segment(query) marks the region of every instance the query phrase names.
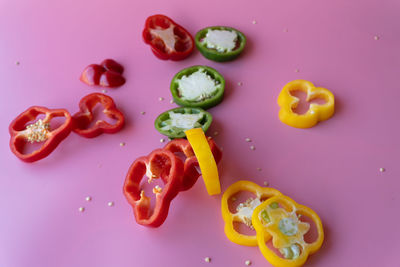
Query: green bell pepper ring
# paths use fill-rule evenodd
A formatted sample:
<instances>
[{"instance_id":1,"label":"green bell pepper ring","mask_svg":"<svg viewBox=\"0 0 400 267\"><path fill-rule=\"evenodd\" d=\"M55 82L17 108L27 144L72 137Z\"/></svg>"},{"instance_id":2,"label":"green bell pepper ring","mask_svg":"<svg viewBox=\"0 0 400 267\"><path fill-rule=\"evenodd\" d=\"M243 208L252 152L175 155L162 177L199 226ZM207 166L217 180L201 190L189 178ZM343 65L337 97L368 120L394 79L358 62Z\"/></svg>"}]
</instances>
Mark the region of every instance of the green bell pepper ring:
<instances>
[{"instance_id":1,"label":"green bell pepper ring","mask_svg":"<svg viewBox=\"0 0 400 267\"><path fill-rule=\"evenodd\" d=\"M196 107L206 109L213 107L220 103L223 98L225 85L225 81L222 75L212 68L207 66L191 66L193 67L186 68L177 73L173 78L171 82L170 89L175 103L181 106L188 107Z\"/></svg>"},{"instance_id":2,"label":"green bell pepper ring","mask_svg":"<svg viewBox=\"0 0 400 267\"><path fill-rule=\"evenodd\" d=\"M162 113L156 118L155 123L155 127L160 133L165 135L172 139L177 138L185 138L185 131L194 128L202 128L205 133L211 124L212 120L212 115L201 108L181 107L179 108L175 108Z\"/></svg>"},{"instance_id":3,"label":"green bell pepper ring","mask_svg":"<svg viewBox=\"0 0 400 267\"><path fill-rule=\"evenodd\" d=\"M233 60L239 56L243 50L246 44L246 39L245 35L241 32L235 29L230 27L220 26L214 26L212 27L208 27L201 30L196 34L195 38L195 42L196 46L203 56L210 60L221 62L229 61Z\"/></svg>"}]
</instances>

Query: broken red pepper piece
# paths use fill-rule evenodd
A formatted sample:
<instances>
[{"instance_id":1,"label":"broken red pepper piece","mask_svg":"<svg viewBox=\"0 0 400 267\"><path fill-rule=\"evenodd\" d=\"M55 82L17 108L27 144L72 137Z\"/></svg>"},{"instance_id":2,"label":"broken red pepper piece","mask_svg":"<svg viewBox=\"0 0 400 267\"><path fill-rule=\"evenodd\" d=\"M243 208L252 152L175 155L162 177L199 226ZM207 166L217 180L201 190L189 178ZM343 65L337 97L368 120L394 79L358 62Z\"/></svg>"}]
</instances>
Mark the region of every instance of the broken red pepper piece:
<instances>
[{"instance_id":1,"label":"broken red pepper piece","mask_svg":"<svg viewBox=\"0 0 400 267\"><path fill-rule=\"evenodd\" d=\"M37 161L46 157L57 147L60 142L68 136L72 129L72 118L68 111L64 109L49 109L45 107L36 106L32 106L15 118L9 126L9 132L11 137L10 144L11 151L21 160L27 162L32 162ZM33 143L36 142L43 142L42 146L38 149L25 155L24 150L27 142ZM56 117L64 117L65 121L58 127L51 129L50 121ZM46 115L44 119L35 119L42 114Z\"/></svg>"},{"instance_id":2,"label":"broken red pepper piece","mask_svg":"<svg viewBox=\"0 0 400 267\"><path fill-rule=\"evenodd\" d=\"M107 134L115 133L122 129L125 121L123 113L117 108L112 98L104 94L98 93L93 93L84 97L80 100L79 105L80 111L73 115L74 128L73 129L74 132L84 137L88 138L92 138L97 136L103 133L109 133ZM93 110L97 104L101 104L103 108L103 113L110 118L116 120L115 124L111 124L103 120L97 120L93 127L89 127L91 123L94 119Z\"/></svg>"},{"instance_id":3,"label":"broken red pepper piece","mask_svg":"<svg viewBox=\"0 0 400 267\"><path fill-rule=\"evenodd\" d=\"M98 85L104 87L119 87L125 83L125 79L122 75L124 69L122 65L115 61L111 59L107 59L102 61L100 65L96 64L92 64L86 67L83 72L81 76L81 81L89 85L93 86Z\"/></svg>"},{"instance_id":4,"label":"broken red pepper piece","mask_svg":"<svg viewBox=\"0 0 400 267\"><path fill-rule=\"evenodd\" d=\"M123 189L124 194L128 201L133 207L135 218L138 224L151 227L158 227L164 222L167 217L171 201L174 199L179 192L181 187L181 180L183 175L184 167L183 162L170 151L162 149L155 150L146 157L141 157L135 160L131 166L126 177ZM161 178L164 183L164 188L156 187L152 190L156 195L156 203L153 211L150 210L150 198L146 196L141 188L140 183L144 176L149 177L149 182L154 179Z\"/></svg>"},{"instance_id":5,"label":"broken red pepper piece","mask_svg":"<svg viewBox=\"0 0 400 267\"><path fill-rule=\"evenodd\" d=\"M182 186L181 191L185 191L191 188L196 182L201 174L196 167L199 167L199 164L192 148L188 140L184 139L174 139L167 144L163 149L168 150L174 153L183 153L186 158L184 162L184 173L182 181ZM208 142L210 146L211 151L217 164L218 164L222 157L222 152L211 137L208 137Z\"/></svg>"},{"instance_id":6,"label":"broken red pepper piece","mask_svg":"<svg viewBox=\"0 0 400 267\"><path fill-rule=\"evenodd\" d=\"M153 53L159 58L163 60L167 60L170 59L176 61L181 60L189 56L192 52L194 48L194 42L193 38L188 31L168 17L163 15L154 15L147 18L143 32L143 38L145 43L150 45Z\"/></svg>"}]
</instances>

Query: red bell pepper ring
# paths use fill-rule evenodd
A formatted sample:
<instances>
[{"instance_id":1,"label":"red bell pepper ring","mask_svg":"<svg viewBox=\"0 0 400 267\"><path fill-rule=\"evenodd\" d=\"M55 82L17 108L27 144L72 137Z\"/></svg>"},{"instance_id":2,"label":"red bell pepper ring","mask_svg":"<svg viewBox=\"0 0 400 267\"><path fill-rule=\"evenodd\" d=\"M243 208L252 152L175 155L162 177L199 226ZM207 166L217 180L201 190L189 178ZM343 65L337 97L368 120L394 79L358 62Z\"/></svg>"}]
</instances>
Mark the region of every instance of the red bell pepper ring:
<instances>
[{"instance_id":1,"label":"red bell pepper ring","mask_svg":"<svg viewBox=\"0 0 400 267\"><path fill-rule=\"evenodd\" d=\"M143 32L143 38L145 43L150 45L153 53L159 58L163 60L167 60L170 59L174 61L182 60L190 55L194 48L194 40L188 31L168 17L163 15L154 15L147 18Z\"/></svg>"},{"instance_id":2,"label":"red bell pepper ring","mask_svg":"<svg viewBox=\"0 0 400 267\"><path fill-rule=\"evenodd\" d=\"M9 132L11 137L10 144L11 151L20 159L25 162L34 162L44 158L47 156L57 147L60 142L68 136L72 129L73 125L71 116L67 110L63 109L49 109L45 107L36 106L32 106L15 118L9 126ZM24 154L24 149L27 143L28 142L32 143L37 142L43 142L42 146L38 149L28 154ZM65 117L65 120L62 125L52 130L50 126L50 121L56 117ZM43 113L46 118L35 121L37 117Z\"/></svg>"},{"instance_id":3,"label":"red bell pepper ring","mask_svg":"<svg viewBox=\"0 0 400 267\"><path fill-rule=\"evenodd\" d=\"M78 134L84 137L88 138L92 138L97 136L103 133L109 133L107 134L115 133L122 129L125 121L123 113L117 108L112 98L104 94L98 93L93 93L84 97L80 100L79 105L80 111L73 115L73 119L74 125L73 131ZM116 124L111 124L103 120L99 120L91 127L89 127L91 123L94 119L93 110L97 104L101 104L103 107L103 113L108 117L116 120Z\"/></svg>"},{"instance_id":4,"label":"red bell pepper ring","mask_svg":"<svg viewBox=\"0 0 400 267\"><path fill-rule=\"evenodd\" d=\"M199 164L192 148L188 140L184 139L174 139L167 144L163 149L170 151L174 153L183 153L186 158L184 162L184 175L183 175L181 191L186 191L190 189L196 182L201 174L196 167L199 167ZM210 146L211 151L217 164L218 164L222 157L222 152L215 143L211 137L208 137L208 141Z\"/></svg>"},{"instance_id":5,"label":"red bell pepper ring","mask_svg":"<svg viewBox=\"0 0 400 267\"><path fill-rule=\"evenodd\" d=\"M146 157L141 157L135 160L131 166L126 177L123 189L124 194L128 201L133 206L135 218L138 224L151 227L158 227L164 222L167 217L171 201L174 199L179 192L181 187L181 181L184 169L183 162L171 152L163 149L156 149ZM160 177L164 183L164 188L156 187L152 190L156 195L156 203L152 215L150 208L150 198L145 195L143 190L141 190L140 183L145 175L150 178L150 180L159 178Z\"/></svg>"}]
</instances>

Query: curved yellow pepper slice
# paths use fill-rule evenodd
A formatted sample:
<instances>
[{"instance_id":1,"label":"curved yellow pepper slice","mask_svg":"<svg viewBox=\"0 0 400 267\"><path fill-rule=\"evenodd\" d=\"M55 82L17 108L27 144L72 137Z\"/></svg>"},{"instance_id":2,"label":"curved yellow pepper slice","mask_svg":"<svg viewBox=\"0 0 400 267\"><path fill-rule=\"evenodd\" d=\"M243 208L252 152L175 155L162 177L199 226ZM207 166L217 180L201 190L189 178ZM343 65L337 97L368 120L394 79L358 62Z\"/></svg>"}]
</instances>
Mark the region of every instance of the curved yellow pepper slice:
<instances>
[{"instance_id":1,"label":"curved yellow pepper slice","mask_svg":"<svg viewBox=\"0 0 400 267\"><path fill-rule=\"evenodd\" d=\"M311 82L299 79L290 82L285 85L279 95L278 100L278 105L280 106L279 117L282 122L290 126L298 128L308 128L312 127L321 121L329 119L334 113L334 95L327 89L319 87L315 87ZM325 100L326 103L322 105L311 103L308 111L304 114L297 114L292 110L298 106L299 99L291 94L292 92L301 90L300 91L307 93L307 102L317 98L321 98Z\"/></svg>"},{"instance_id":2,"label":"curved yellow pepper slice","mask_svg":"<svg viewBox=\"0 0 400 267\"><path fill-rule=\"evenodd\" d=\"M283 195L279 195L266 200L254 210L252 217L252 222L257 234L257 239L260 250L264 256L273 266L286 267L302 266L306 261L309 255L315 253L322 245L324 238L324 234L322 224L320 218L314 211L307 207L296 203L295 201L288 197ZM304 242L304 236L309 230L311 226L307 223L299 220L299 216L303 215L309 217L314 222L317 229L318 235L317 239L311 243ZM272 245L279 250L283 257L278 255L265 244L270 239L264 238L269 235L272 236ZM270 205L277 202L280 205Z\"/></svg>"},{"instance_id":3,"label":"curved yellow pepper slice","mask_svg":"<svg viewBox=\"0 0 400 267\"><path fill-rule=\"evenodd\" d=\"M209 195L213 195L220 194L221 192L220 184L217 166L214 157L212 153L207 139L202 129L200 128L196 128L185 131L187 139L191 145L199 164L202 175L207 191Z\"/></svg>"},{"instance_id":4,"label":"curved yellow pepper slice","mask_svg":"<svg viewBox=\"0 0 400 267\"><path fill-rule=\"evenodd\" d=\"M234 227L234 222L241 222L247 225L248 227L253 228L251 221L252 202L256 200L260 203L266 199L274 196L281 195L279 191L273 188L262 187L252 182L248 181L241 180L231 185L224 193L222 197L221 204L222 217L225 223L224 231L229 240L235 243L240 245L251 246L257 246L257 239L255 235L248 235L242 234L236 231ZM246 201L250 207L246 207L251 216L241 215L240 212L240 208L237 213L231 213L229 209L229 200L236 194L242 191L247 191L255 194L256 198L254 199L248 199L251 201ZM266 232L266 239L270 239L272 237Z\"/></svg>"}]
</instances>

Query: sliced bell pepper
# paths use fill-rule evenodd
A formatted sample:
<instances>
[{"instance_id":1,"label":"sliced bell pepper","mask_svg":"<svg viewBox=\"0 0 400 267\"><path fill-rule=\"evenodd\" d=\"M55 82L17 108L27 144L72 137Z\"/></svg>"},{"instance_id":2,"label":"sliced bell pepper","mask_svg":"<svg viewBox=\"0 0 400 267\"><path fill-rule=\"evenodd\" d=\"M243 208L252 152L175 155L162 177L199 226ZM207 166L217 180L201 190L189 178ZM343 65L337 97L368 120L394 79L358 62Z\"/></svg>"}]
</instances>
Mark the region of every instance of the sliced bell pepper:
<instances>
[{"instance_id":1,"label":"sliced bell pepper","mask_svg":"<svg viewBox=\"0 0 400 267\"><path fill-rule=\"evenodd\" d=\"M286 84L280 93L278 99L278 105L280 106L279 117L282 122L290 126L298 128L308 128L312 127L321 121L329 119L334 113L334 95L327 89L319 87L315 87L311 82L304 80L295 80ZM304 114L298 114L293 111L298 105L299 99L291 94L292 92L300 90L307 93L307 102L317 98L322 98L327 102L322 105L311 103L308 111Z\"/></svg>"},{"instance_id":2,"label":"sliced bell pepper","mask_svg":"<svg viewBox=\"0 0 400 267\"><path fill-rule=\"evenodd\" d=\"M221 190L220 186L220 182L218 172L216 161L213 155L206 137L202 129L203 128L195 128L186 131L185 133L187 138L194 152L198 162L202 175L207 191L209 195L213 195L220 194Z\"/></svg>"},{"instance_id":3,"label":"sliced bell pepper","mask_svg":"<svg viewBox=\"0 0 400 267\"><path fill-rule=\"evenodd\" d=\"M268 199L258 206L254 211L252 217L252 222L257 234L257 239L259 248L263 255L272 265L285 267L300 266L305 263L309 255L315 253L322 245L324 238L323 226L319 217L314 211L307 207L296 203L295 201L288 197L283 195L279 195ZM310 230L310 224L299 220L299 216L306 216L314 222L318 233L317 239L311 243L305 242L304 235ZM272 243L273 247L279 250L282 256L278 255L265 243L272 237Z\"/></svg>"},{"instance_id":4,"label":"sliced bell pepper","mask_svg":"<svg viewBox=\"0 0 400 267\"><path fill-rule=\"evenodd\" d=\"M135 218L138 224L151 227L158 227L164 222L167 217L171 201L175 198L181 188L181 181L183 176L184 168L183 162L171 152L163 149L156 149L146 157L141 157L135 160L131 166L126 177L123 189L124 194L128 201L133 207ZM145 175L151 180L161 178L164 183L164 188L156 187L152 190L156 195L156 203L152 215L150 208L150 198L146 196L141 188L140 183Z\"/></svg>"},{"instance_id":5,"label":"sliced bell pepper","mask_svg":"<svg viewBox=\"0 0 400 267\"><path fill-rule=\"evenodd\" d=\"M92 138L97 136L103 133L109 133L107 134L115 133L122 129L125 121L123 113L117 108L112 98L104 94L98 93L93 93L84 97L80 100L79 105L80 111L73 115L73 119L74 125L73 131L78 134L84 137L88 138ZM97 120L93 127L88 128L94 118L93 111L97 104L101 104L103 107L103 113L108 117L116 120L115 124L111 124L103 120Z\"/></svg>"},{"instance_id":6,"label":"sliced bell pepper","mask_svg":"<svg viewBox=\"0 0 400 267\"><path fill-rule=\"evenodd\" d=\"M194 43L193 38L188 31L168 17L163 15L154 15L147 18L142 35L145 43L151 46L152 51L154 55L163 60L167 60L170 59L174 61L182 60L190 55L194 48Z\"/></svg>"},{"instance_id":7,"label":"sliced bell pepper","mask_svg":"<svg viewBox=\"0 0 400 267\"><path fill-rule=\"evenodd\" d=\"M238 57L242 52L246 44L246 39L245 35L241 32L233 28L224 26L215 26L211 27L208 27L201 30L196 34L195 38L195 42L196 46L203 56L211 60L219 62L223 62L232 60Z\"/></svg>"},{"instance_id":8,"label":"sliced bell pepper","mask_svg":"<svg viewBox=\"0 0 400 267\"><path fill-rule=\"evenodd\" d=\"M125 83L125 79L122 75L124 69L122 65L115 61L111 59L107 59L102 61L100 65L96 64L92 64L86 67L82 73L80 79L83 82L89 85L94 86L111 87L109 88L119 87Z\"/></svg>"},{"instance_id":9,"label":"sliced bell pepper","mask_svg":"<svg viewBox=\"0 0 400 267\"><path fill-rule=\"evenodd\" d=\"M197 107L207 109L217 105L223 100L225 85L225 80L222 75L212 68L207 66L191 66L193 67L186 68L177 73L173 78L171 82L170 89L175 103L181 106L188 107Z\"/></svg>"},{"instance_id":10,"label":"sliced bell pepper","mask_svg":"<svg viewBox=\"0 0 400 267\"><path fill-rule=\"evenodd\" d=\"M251 221L251 217L255 208L263 201L274 196L281 195L279 191L273 188L263 187L249 181L241 180L229 186L222 196L221 207L222 214L225 224L224 231L229 240L239 245L252 246L257 246L257 238L253 235L247 235L239 233L234 227L234 222L240 222L246 224L249 228L254 229ZM237 213L231 213L229 209L229 201L231 201L233 196L238 193L244 191L254 193L255 198L250 198L245 202L240 204L237 208Z\"/></svg>"},{"instance_id":11,"label":"sliced bell pepper","mask_svg":"<svg viewBox=\"0 0 400 267\"><path fill-rule=\"evenodd\" d=\"M200 108L181 107L179 108L175 108L162 113L157 117L154 124L156 129L162 134L166 135L170 138L185 138L185 131L194 128L201 127L205 131L207 131L212 121L212 115L208 112Z\"/></svg>"},{"instance_id":12,"label":"sliced bell pepper","mask_svg":"<svg viewBox=\"0 0 400 267\"><path fill-rule=\"evenodd\" d=\"M45 107L34 106L29 108L14 119L9 126L9 132L11 137L10 144L11 151L21 160L27 162L32 162L37 161L46 157L57 147L59 143L67 137L71 131L73 125L71 116L67 110L63 109L49 109ZM28 154L24 154L24 149L27 142L33 143L36 142L43 142L42 146L38 149ZM62 125L54 129L51 129L50 122L54 117L64 117L65 119ZM37 117L42 114L44 114L46 118L35 121Z\"/></svg>"},{"instance_id":13,"label":"sliced bell pepper","mask_svg":"<svg viewBox=\"0 0 400 267\"><path fill-rule=\"evenodd\" d=\"M181 191L185 191L191 188L196 182L199 176L201 175L196 168L199 164L191 146L189 142L185 139L176 139L169 142L163 149L170 151L174 153L179 153L179 152L183 153L186 157L184 163L184 172ZM208 141L212 153L217 164L218 164L222 157L222 152L215 143L213 139L209 136Z\"/></svg>"}]
</instances>

